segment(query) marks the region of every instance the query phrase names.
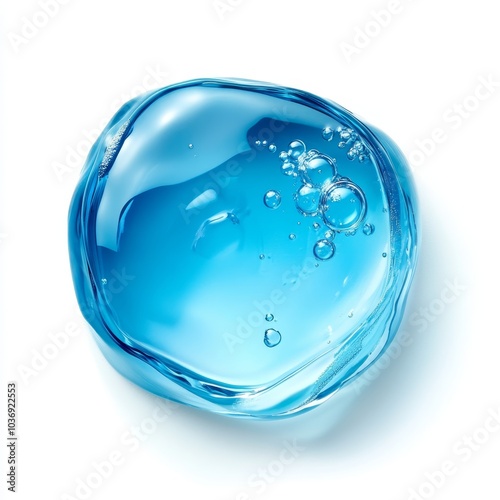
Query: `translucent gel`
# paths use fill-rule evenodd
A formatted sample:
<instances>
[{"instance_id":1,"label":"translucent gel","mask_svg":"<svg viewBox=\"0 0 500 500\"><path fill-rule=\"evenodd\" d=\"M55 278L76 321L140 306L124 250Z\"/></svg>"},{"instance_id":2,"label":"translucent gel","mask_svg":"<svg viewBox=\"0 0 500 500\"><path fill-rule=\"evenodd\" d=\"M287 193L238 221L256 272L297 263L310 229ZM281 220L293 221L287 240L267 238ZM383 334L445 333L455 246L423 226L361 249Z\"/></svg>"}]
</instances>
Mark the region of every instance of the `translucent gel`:
<instances>
[{"instance_id":1,"label":"translucent gel","mask_svg":"<svg viewBox=\"0 0 500 500\"><path fill-rule=\"evenodd\" d=\"M79 304L106 357L119 372L151 392L184 403L224 414L266 418L284 416L313 408L373 363L390 343L399 325L416 260L416 202L408 167L401 153L388 137L335 104L305 92L262 83L234 80L196 80L175 85L141 96L123 106L97 140L87 160L70 208L69 239L72 270Z\"/></svg>"}]
</instances>

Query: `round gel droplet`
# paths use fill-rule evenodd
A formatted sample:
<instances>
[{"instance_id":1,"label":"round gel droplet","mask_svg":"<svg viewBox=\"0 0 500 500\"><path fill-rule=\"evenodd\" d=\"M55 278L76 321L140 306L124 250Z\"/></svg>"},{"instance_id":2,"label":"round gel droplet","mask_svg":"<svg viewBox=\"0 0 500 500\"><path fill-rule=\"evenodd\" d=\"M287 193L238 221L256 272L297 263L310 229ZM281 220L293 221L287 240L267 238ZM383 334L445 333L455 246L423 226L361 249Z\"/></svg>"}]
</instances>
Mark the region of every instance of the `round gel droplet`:
<instances>
[{"instance_id":1,"label":"round gel droplet","mask_svg":"<svg viewBox=\"0 0 500 500\"><path fill-rule=\"evenodd\" d=\"M270 328L265 331L264 338L264 342L266 346L271 348L277 346L281 341L281 337L282 339L280 332L274 329Z\"/></svg>"},{"instance_id":2,"label":"round gel droplet","mask_svg":"<svg viewBox=\"0 0 500 500\"><path fill-rule=\"evenodd\" d=\"M416 262L417 205L409 167L395 144L385 135L331 101L306 92L260 82L209 79L184 82L141 94L118 110L90 150L73 196L69 213L69 256L77 300L106 359L124 376L154 394L211 412L257 419L285 418L315 408L382 356L397 332ZM363 236L367 222L377 229L372 237ZM110 384L103 373L102 384Z\"/></svg>"},{"instance_id":3,"label":"round gel droplet","mask_svg":"<svg viewBox=\"0 0 500 500\"><path fill-rule=\"evenodd\" d=\"M264 196L264 203L267 207L271 209L275 209L279 207L281 203L281 196L279 192L274 190L268 190Z\"/></svg>"}]
</instances>

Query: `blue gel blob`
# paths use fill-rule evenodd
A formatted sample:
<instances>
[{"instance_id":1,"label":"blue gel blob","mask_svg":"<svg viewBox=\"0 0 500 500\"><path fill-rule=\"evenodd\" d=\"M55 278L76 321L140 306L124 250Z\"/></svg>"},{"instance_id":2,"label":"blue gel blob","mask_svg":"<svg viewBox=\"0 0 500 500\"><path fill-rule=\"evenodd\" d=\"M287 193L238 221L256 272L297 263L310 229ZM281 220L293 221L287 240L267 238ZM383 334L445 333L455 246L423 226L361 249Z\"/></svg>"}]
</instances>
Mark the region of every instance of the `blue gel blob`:
<instances>
[{"instance_id":1,"label":"blue gel blob","mask_svg":"<svg viewBox=\"0 0 500 500\"><path fill-rule=\"evenodd\" d=\"M373 363L389 345L399 326L416 261L416 200L408 166L401 152L384 133L362 122L340 106L306 92L262 83L236 80L194 80L156 90L126 103L107 126L90 152L69 211L69 242L72 272L79 305L108 361L123 375L153 393L186 404L229 415L268 418L292 415L315 407Z\"/></svg>"}]
</instances>

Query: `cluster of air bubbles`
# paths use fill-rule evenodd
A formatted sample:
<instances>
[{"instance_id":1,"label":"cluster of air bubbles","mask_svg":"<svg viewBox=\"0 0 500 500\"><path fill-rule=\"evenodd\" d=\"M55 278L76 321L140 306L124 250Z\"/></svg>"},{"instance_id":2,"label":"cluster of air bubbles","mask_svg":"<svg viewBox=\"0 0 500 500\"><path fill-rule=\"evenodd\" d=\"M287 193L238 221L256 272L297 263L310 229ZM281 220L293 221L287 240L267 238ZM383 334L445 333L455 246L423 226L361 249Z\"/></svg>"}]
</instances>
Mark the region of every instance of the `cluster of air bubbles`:
<instances>
[{"instance_id":1,"label":"cluster of air bubbles","mask_svg":"<svg viewBox=\"0 0 500 500\"><path fill-rule=\"evenodd\" d=\"M367 160L369 156L369 152L367 148L361 140L356 132L351 129L347 127L341 127L338 129L338 133L340 140L337 147L342 148L349 148L347 152L347 158L352 161L357 158L359 162L363 162Z\"/></svg>"},{"instance_id":2,"label":"cluster of air bubbles","mask_svg":"<svg viewBox=\"0 0 500 500\"><path fill-rule=\"evenodd\" d=\"M254 143L255 147L260 150L263 150L267 148L268 152L275 153L277 150L277 145L273 143L266 140L260 140L258 139L254 141Z\"/></svg>"},{"instance_id":3,"label":"cluster of air bubbles","mask_svg":"<svg viewBox=\"0 0 500 500\"><path fill-rule=\"evenodd\" d=\"M324 261L330 259L335 254L335 246L332 242L336 232L343 232L350 235L354 235L358 226L363 220L366 214L367 206L365 195L359 187L349 179L338 175L335 159L315 149L307 150L305 143L300 140L295 140L290 143L287 151L281 151L279 157L281 161L281 170L284 175L293 177L301 182L293 196L296 208L301 215L308 217L319 217L320 221L313 222L312 228L317 231L325 224L327 230L316 242L313 248L313 253L316 259ZM281 203L281 194L275 190L268 190L264 196L264 205L271 209L279 207ZM349 129L342 129L338 132L344 140L348 141L354 132ZM330 133L333 138L333 130L327 127L323 131L323 137L329 141ZM295 240L297 236L293 233L289 233L289 240Z\"/></svg>"},{"instance_id":4,"label":"cluster of air bubbles","mask_svg":"<svg viewBox=\"0 0 500 500\"><path fill-rule=\"evenodd\" d=\"M281 342L282 338L281 333L277 330L273 328L267 328L264 333L264 343L267 347L271 348L277 346ZM272 313L267 313L265 316L265 320L268 322L272 322L276 319Z\"/></svg>"},{"instance_id":5,"label":"cluster of air bubbles","mask_svg":"<svg viewBox=\"0 0 500 500\"><path fill-rule=\"evenodd\" d=\"M283 174L294 177L298 176L300 172L304 168L303 165L306 154L306 147L304 143L299 140L295 140L290 143L288 151L282 151L279 156L282 163L281 169Z\"/></svg>"},{"instance_id":6,"label":"cluster of air bubbles","mask_svg":"<svg viewBox=\"0 0 500 500\"><path fill-rule=\"evenodd\" d=\"M333 242L336 233L342 232L347 236L354 236L358 227L366 217L367 205L365 196L361 188L348 178L338 175L336 159L315 149L308 150L304 142L297 139L289 143L288 149L280 152L281 170L284 175L294 178L301 183L292 196L296 208L302 216L320 218L312 223L312 228L318 232L319 238L313 246L313 253L317 260L324 261L329 260L336 252ZM357 159L361 162L368 158L369 152L355 131L347 127L340 127L335 131L327 125L322 132L322 138L329 143L337 134L339 139L338 147L347 149L347 158L351 160ZM281 206L281 193L271 188L264 194L264 205L272 210ZM361 230L366 236L371 235L375 229L372 224L366 223ZM267 146L270 152L276 152L276 144L267 145L266 141L255 141L256 146ZM289 233L288 239L293 241L297 237L295 233ZM319 231L324 226L325 230Z\"/></svg>"}]
</instances>

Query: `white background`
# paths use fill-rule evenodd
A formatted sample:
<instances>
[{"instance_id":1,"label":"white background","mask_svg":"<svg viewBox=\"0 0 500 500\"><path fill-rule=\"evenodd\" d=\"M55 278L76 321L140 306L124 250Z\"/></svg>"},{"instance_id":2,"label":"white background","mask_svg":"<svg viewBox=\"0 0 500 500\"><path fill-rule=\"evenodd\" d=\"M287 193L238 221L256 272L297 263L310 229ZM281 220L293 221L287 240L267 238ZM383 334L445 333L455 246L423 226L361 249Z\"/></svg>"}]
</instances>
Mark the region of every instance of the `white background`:
<instances>
[{"instance_id":1,"label":"white background","mask_svg":"<svg viewBox=\"0 0 500 500\"><path fill-rule=\"evenodd\" d=\"M50 18L41 13L41 2L5 0L2 4L1 155L0 260L1 264L2 404L6 401L6 382L18 382L18 499L133 498L233 500L238 499L332 498L377 500L499 498L500 431L489 415L500 412L498 345L498 217L500 77L498 17L490 0L459 1L401 0L397 9L386 0L363 0L358 2L222 0L217 10L212 0L126 2L89 0L58 3ZM391 135L412 161L420 202L422 241L419 265L402 329L407 335L406 345L350 389L307 415L273 423L251 422L225 418L173 404L170 416L157 424L159 400L123 379L106 363L89 334L76 307L68 261L66 239L68 205L88 148L87 136L103 126L118 106L140 90L204 76L250 78L301 88L338 102ZM297 455L283 464L285 441L298 445ZM96 472L94 464L108 460L117 457L112 471ZM76 335L59 334L61 348L54 347L54 335L76 326ZM374 15L390 6L394 12L388 21ZM142 440L130 441L134 427L143 427ZM6 434L5 410L2 406L0 439ZM5 479L6 461L4 440L0 469ZM91 482L91 490L77 489L79 481ZM418 142L426 144L426 154L418 153ZM488 91L480 79L495 82ZM10 498L3 478L0 491ZM444 462L448 475L438 473ZM430 144L433 133L440 143ZM40 26L26 27L31 20Z\"/></svg>"}]
</instances>

